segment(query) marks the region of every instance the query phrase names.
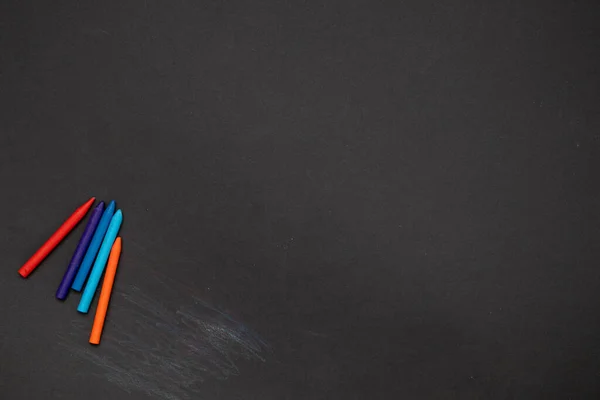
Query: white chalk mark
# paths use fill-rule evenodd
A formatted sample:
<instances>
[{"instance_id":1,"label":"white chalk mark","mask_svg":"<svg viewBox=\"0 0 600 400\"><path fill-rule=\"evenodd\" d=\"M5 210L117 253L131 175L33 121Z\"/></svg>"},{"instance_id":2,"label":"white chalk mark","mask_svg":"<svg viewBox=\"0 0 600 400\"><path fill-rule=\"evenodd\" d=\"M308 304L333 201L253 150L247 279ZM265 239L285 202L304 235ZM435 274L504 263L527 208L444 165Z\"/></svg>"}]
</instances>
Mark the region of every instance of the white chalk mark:
<instances>
[{"instance_id":1,"label":"white chalk mark","mask_svg":"<svg viewBox=\"0 0 600 400\"><path fill-rule=\"evenodd\" d=\"M149 296L140 287L132 286L125 291L116 293L127 305L112 310L107 325L107 330L99 347L92 347L80 338L88 335L89 325L79 320L72 321L72 328L67 337L59 334L60 343L80 359L94 365L98 371L98 375L128 392L139 391L160 399L173 400L198 399L200 385L208 379L223 379L240 373L236 361L240 359L265 361L264 353L270 351L269 346L253 332L227 314L196 297L188 298L186 302L176 307L170 307L171 301L162 303Z\"/></svg>"}]
</instances>

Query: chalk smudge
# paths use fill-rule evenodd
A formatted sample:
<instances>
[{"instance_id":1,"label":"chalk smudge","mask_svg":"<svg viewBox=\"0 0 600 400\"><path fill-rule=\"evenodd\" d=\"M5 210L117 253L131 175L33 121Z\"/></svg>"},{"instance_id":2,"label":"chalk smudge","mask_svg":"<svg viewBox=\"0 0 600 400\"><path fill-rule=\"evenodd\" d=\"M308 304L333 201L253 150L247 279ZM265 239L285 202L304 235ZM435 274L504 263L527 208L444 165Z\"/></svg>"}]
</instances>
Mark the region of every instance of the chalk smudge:
<instances>
[{"instance_id":1,"label":"chalk smudge","mask_svg":"<svg viewBox=\"0 0 600 400\"><path fill-rule=\"evenodd\" d=\"M254 333L228 315L195 297L187 297L189 303L173 307L157 301L133 285L123 292L113 294L113 301L120 303L118 307L112 307L109 315L110 325L102 339L100 347L93 347L86 343L90 328L89 321L78 320L71 323L75 329L62 336L60 343L84 361L93 363L100 370L99 374L128 392L139 391L155 397L170 400L198 398L200 386L207 379L225 379L240 372L236 363L239 359L265 361L264 354L270 350L269 346Z\"/></svg>"}]
</instances>

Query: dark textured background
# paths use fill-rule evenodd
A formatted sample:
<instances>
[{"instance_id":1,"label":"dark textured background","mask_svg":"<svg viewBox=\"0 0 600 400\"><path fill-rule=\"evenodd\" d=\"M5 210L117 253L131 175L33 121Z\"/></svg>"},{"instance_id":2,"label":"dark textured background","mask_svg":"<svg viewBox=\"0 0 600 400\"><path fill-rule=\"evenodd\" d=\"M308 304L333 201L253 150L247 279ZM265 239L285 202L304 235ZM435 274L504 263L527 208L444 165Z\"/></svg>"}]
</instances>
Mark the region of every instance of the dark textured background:
<instances>
[{"instance_id":1,"label":"dark textured background","mask_svg":"<svg viewBox=\"0 0 600 400\"><path fill-rule=\"evenodd\" d=\"M0 199L1 253L0 296L0 394L3 399L345 399L595 399L600 397L599 157L600 149L598 2L591 1L282 1L2 1L0 3ZM91 194L105 200L116 199L124 212L124 252L102 346L93 348L86 345L91 318L76 314L76 295L61 304L52 298L82 227L26 281L17 276L17 269L70 212ZM186 303L218 308L266 342L258 358L228 354L237 371L183 384L181 371L156 372L155 360L146 360L144 378L163 386L162 391L144 389L140 379L123 383L111 378L102 362L111 359L126 370L140 367L135 354L160 352L181 333L161 339L140 324L154 324L156 303L168 310L157 318L182 326ZM155 299L142 320L127 316L131 291ZM175 347L169 354L189 371L208 360ZM181 318L171 322L170 310ZM120 333L133 339L115 340Z\"/></svg>"}]
</instances>

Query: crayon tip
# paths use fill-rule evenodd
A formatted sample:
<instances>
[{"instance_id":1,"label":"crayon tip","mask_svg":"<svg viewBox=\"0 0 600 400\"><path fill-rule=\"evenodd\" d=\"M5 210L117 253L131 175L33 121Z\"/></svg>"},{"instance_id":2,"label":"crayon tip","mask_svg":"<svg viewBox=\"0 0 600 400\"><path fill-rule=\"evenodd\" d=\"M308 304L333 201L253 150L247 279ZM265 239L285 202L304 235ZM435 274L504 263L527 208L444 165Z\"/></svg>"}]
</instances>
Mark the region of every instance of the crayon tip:
<instances>
[{"instance_id":1,"label":"crayon tip","mask_svg":"<svg viewBox=\"0 0 600 400\"><path fill-rule=\"evenodd\" d=\"M83 206L85 208L89 209L94 202L95 201L95 197L91 197Z\"/></svg>"},{"instance_id":2,"label":"crayon tip","mask_svg":"<svg viewBox=\"0 0 600 400\"><path fill-rule=\"evenodd\" d=\"M91 207L94 201L95 201L95 197L92 197L85 203L79 207L76 211L76 213L82 213L82 215L85 215Z\"/></svg>"},{"instance_id":3,"label":"crayon tip","mask_svg":"<svg viewBox=\"0 0 600 400\"><path fill-rule=\"evenodd\" d=\"M108 206L104 209L110 213L114 213L115 212L115 208L117 208L117 205L114 200L111 200L109 204L108 202Z\"/></svg>"},{"instance_id":4,"label":"crayon tip","mask_svg":"<svg viewBox=\"0 0 600 400\"><path fill-rule=\"evenodd\" d=\"M104 201L100 201L96 207L96 209L104 209L105 204Z\"/></svg>"}]
</instances>

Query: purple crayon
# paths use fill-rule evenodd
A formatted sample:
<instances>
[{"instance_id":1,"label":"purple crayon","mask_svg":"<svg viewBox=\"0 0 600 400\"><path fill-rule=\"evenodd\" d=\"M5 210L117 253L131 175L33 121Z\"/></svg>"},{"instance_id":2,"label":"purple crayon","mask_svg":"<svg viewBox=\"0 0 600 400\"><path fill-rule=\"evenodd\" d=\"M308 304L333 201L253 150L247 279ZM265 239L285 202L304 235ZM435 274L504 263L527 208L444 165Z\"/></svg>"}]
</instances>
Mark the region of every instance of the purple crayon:
<instances>
[{"instance_id":1,"label":"purple crayon","mask_svg":"<svg viewBox=\"0 0 600 400\"><path fill-rule=\"evenodd\" d=\"M84 231L73 255L56 293L56 298L62 300L66 298L69 290L74 280L83 258L94 234L97 226L103 213L105 207L104 202L100 202L95 208L92 213Z\"/></svg>"}]
</instances>

